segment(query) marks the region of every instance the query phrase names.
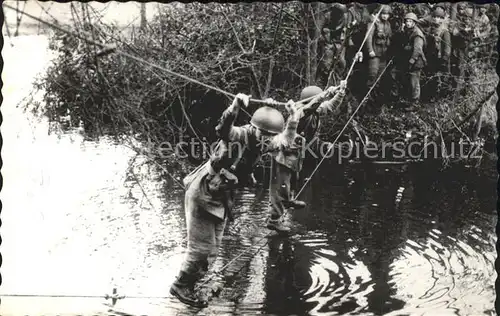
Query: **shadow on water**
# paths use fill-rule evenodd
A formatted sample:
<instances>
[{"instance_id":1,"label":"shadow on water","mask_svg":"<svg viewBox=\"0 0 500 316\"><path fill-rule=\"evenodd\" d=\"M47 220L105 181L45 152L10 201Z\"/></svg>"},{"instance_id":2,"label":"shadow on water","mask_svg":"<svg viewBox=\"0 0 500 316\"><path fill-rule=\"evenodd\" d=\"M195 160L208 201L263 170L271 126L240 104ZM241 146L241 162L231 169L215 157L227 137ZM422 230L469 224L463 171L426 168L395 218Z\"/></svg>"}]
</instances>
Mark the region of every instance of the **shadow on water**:
<instances>
[{"instance_id":1,"label":"shadow on water","mask_svg":"<svg viewBox=\"0 0 500 316\"><path fill-rule=\"evenodd\" d=\"M309 203L305 209L290 212L285 219L298 234L288 238L275 236L264 238L269 232L265 226L268 208L268 193L264 188L243 189L239 192L234 212L235 220L228 224L218 258L212 268L219 269L225 265L222 291L201 314L235 313L240 314L341 315L466 315L491 312L494 299L493 280L495 207L495 181L490 174L463 167L455 167L441 172L431 165L383 166L357 164L340 166L323 166L301 197ZM182 259L185 234L182 191L163 190L157 197L165 206L160 214L147 218L142 209L134 216L148 248L145 263L135 268L134 280L125 281L129 289L134 288L143 294L152 292L149 288L156 277L166 281L160 286L152 287L166 294ZM189 314L193 311L175 302L157 302L158 307L166 308Z\"/></svg>"},{"instance_id":2,"label":"shadow on water","mask_svg":"<svg viewBox=\"0 0 500 316\"><path fill-rule=\"evenodd\" d=\"M286 218L299 234L289 238L270 237L266 246L254 256L248 254L228 267L239 271L236 280L226 284L223 294L215 303L230 300L235 304L233 311L248 313L259 310L269 314L390 315L422 314L463 315L491 313L494 299L493 280L495 207L495 183L492 177L469 168L458 166L441 172L433 166L423 164L394 167L366 165L325 166L304 192L303 198L309 203L306 209L294 211ZM265 235L266 197L253 208L255 193L246 192L240 203L236 222L230 225L221 254L221 262L227 262L248 247L258 248L257 238L234 227L249 227L254 223L261 227L256 232L257 236Z\"/></svg>"}]
</instances>

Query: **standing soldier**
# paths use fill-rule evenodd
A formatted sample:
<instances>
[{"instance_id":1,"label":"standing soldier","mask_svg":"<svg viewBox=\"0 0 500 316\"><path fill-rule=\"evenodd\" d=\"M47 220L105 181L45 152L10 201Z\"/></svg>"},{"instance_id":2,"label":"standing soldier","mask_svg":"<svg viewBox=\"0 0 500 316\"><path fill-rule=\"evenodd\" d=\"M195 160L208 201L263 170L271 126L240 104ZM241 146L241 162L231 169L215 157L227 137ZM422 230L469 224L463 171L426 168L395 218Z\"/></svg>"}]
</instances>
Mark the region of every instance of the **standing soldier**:
<instances>
[{"instance_id":1,"label":"standing soldier","mask_svg":"<svg viewBox=\"0 0 500 316\"><path fill-rule=\"evenodd\" d=\"M490 41L490 33L492 28L488 17L486 14L487 10L488 12L489 4L484 4L476 7L479 8L478 13L475 19L474 28L474 36L480 46L476 49L480 53L480 57L485 58L483 57L488 57L488 54L491 50L492 45L487 42Z\"/></svg>"},{"instance_id":2,"label":"standing soldier","mask_svg":"<svg viewBox=\"0 0 500 316\"><path fill-rule=\"evenodd\" d=\"M399 75L404 74L406 77L403 85L411 89L404 89L409 91L411 106L407 107L407 110L413 110L420 100L421 89L420 91L420 82L421 70L427 64L423 50L423 49L426 44L426 40L422 31L418 28L416 24L418 20L417 16L413 13L409 13L405 15L404 22L403 45L403 54L401 58L399 66L400 68Z\"/></svg>"},{"instance_id":3,"label":"standing soldier","mask_svg":"<svg viewBox=\"0 0 500 316\"><path fill-rule=\"evenodd\" d=\"M449 74L449 61L451 53L451 38L448 29L448 22L446 18L446 12L444 8L440 6L435 6L432 15L432 20L429 24L429 33L427 34L428 44L425 52L428 57L428 71L431 78L429 84L430 95L438 96L440 97L444 96L449 92L449 88L447 85Z\"/></svg>"},{"instance_id":4,"label":"standing soldier","mask_svg":"<svg viewBox=\"0 0 500 316\"><path fill-rule=\"evenodd\" d=\"M345 24L346 6L341 4L334 4L327 12L321 34L320 42L318 46L318 55L320 56L320 60L317 75L317 80L321 85L325 86L329 84L331 72L338 74L344 73L346 67L345 54L345 47L344 43L345 39L345 32L346 26Z\"/></svg>"},{"instance_id":5,"label":"standing soldier","mask_svg":"<svg viewBox=\"0 0 500 316\"><path fill-rule=\"evenodd\" d=\"M185 199L185 207L187 231L187 255L176 280L171 287L170 293L178 298L183 303L196 307L206 307L208 303L198 297L194 290L195 283L208 271L209 264L213 262L220 244L227 219L230 215L234 198L234 189L239 182L238 175L239 163L244 157L249 165L253 165L262 153L262 143L267 140L270 144L266 148L271 150L287 146L295 139L298 120L302 111L296 111L293 105L288 108L291 114L285 129L284 118L278 110L266 106L258 109L252 117L251 123L240 127L233 126L241 106L248 106L249 96L238 94L231 105L224 112L216 129L221 140L218 145L210 160L195 170L183 180L186 188ZM237 146L234 152L233 144L244 146Z\"/></svg>"},{"instance_id":6,"label":"standing soldier","mask_svg":"<svg viewBox=\"0 0 500 316\"><path fill-rule=\"evenodd\" d=\"M346 13L346 21L345 58L348 63L352 63L359 48L360 47L366 33L366 27L371 21L372 17L366 5L355 2L348 3L348 9ZM349 88L352 94L357 96L360 95L364 95L364 84L366 80L364 76L365 72L363 70L364 64L362 64L361 61L355 65L352 72L349 83Z\"/></svg>"},{"instance_id":7,"label":"standing soldier","mask_svg":"<svg viewBox=\"0 0 500 316\"><path fill-rule=\"evenodd\" d=\"M469 72L466 68L471 46L473 42L474 35L472 26L473 10L467 3L462 2L457 4L457 11L455 19L450 27L451 31L452 51L451 60L451 71L454 81L453 87L456 91L457 95L462 91L463 83L464 83Z\"/></svg>"},{"instance_id":8,"label":"standing soldier","mask_svg":"<svg viewBox=\"0 0 500 316\"><path fill-rule=\"evenodd\" d=\"M385 68L388 58L388 49L391 44L392 32L391 23L390 25L389 19L391 12L391 7L387 5L383 5L381 11L380 18L375 21L374 25L371 29L368 29L366 44L366 49L369 57L368 60L368 76L367 85L369 89L373 85L381 70Z\"/></svg>"}]
</instances>

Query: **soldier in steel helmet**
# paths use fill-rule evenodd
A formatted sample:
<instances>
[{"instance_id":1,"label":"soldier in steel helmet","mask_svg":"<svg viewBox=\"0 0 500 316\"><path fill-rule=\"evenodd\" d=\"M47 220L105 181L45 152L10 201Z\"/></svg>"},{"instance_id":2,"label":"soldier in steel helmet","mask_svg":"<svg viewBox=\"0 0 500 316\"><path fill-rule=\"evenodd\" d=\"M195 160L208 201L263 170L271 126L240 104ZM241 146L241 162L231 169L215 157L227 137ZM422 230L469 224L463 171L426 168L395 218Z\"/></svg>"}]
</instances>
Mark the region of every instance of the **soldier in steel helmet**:
<instances>
[{"instance_id":1,"label":"soldier in steel helmet","mask_svg":"<svg viewBox=\"0 0 500 316\"><path fill-rule=\"evenodd\" d=\"M297 131L297 135L292 143L278 151L273 160L273 172L270 187L271 196L270 211L270 216L267 227L281 234L288 234L291 230L278 219L283 215L285 208L301 208L305 206L305 202L292 198L291 185L294 174L297 179L302 168L304 159L307 153L306 147L313 151L317 157L321 157L321 154L327 154L327 149L331 147L332 143L320 140L317 136L320 115L332 112L337 113L340 105L345 95L346 81L342 81L339 86L329 88L323 95L323 90L316 86L308 86L301 91L300 100L304 100L313 97L305 106L304 113L298 124ZM331 99L327 101L323 100Z\"/></svg>"},{"instance_id":2,"label":"soldier in steel helmet","mask_svg":"<svg viewBox=\"0 0 500 316\"><path fill-rule=\"evenodd\" d=\"M448 81L450 69L451 43L451 37L448 29L449 25L449 21L447 16L446 9L443 5L437 5L433 7L431 18L421 19L418 22L419 26L423 26L427 30L426 34L427 44L424 52L427 57L428 66L427 69L429 77L429 81L427 85L431 94L435 97L442 97L447 95L450 89Z\"/></svg>"},{"instance_id":3,"label":"soldier in steel helmet","mask_svg":"<svg viewBox=\"0 0 500 316\"><path fill-rule=\"evenodd\" d=\"M492 50L492 45L487 41L491 41L490 35L492 28L489 17L486 14L489 8L489 4L485 4L481 5L476 5L478 12L474 20L474 36L477 42L476 49L478 52L480 58L487 57Z\"/></svg>"},{"instance_id":4,"label":"soldier in steel helmet","mask_svg":"<svg viewBox=\"0 0 500 316\"><path fill-rule=\"evenodd\" d=\"M392 11L390 6L386 5L382 5L380 16L375 22L373 26L367 35L366 45L366 49L368 56L368 74L367 87L369 88L373 85L381 70L385 68L388 57L388 52L393 34L389 18Z\"/></svg>"},{"instance_id":5,"label":"soldier in steel helmet","mask_svg":"<svg viewBox=\"0 0 500 316\"><path fill-rule=\"evenodd\" d=\"M322 84L327 85L331 71L338 73L343 73L346 67L345 52L344 42L345 42L346 19L345 19L347 10L346 6L342 4L337 3L329 7L321 28L321 36L318 43L318 59L319 61L317 73L317 80L322 82Z\"/></svg>"},{"instance_id":6,"label":"soldier in steel helmet","mask_svg":"<svg viewBox=\"0 0 500 316\"><path fill-rule=\"evenodd\" d=\"M220 244L224 229L232 208L234 196L234 190L239 183L238 170L240 161L244 158L251 164L255 163L258 158L264 151L288 146L295 139L298 122L302 111L296 111L294 104L289 102L288 110L290 115L285 127L285 121L281 113L277 110L267 106L259 108L254 114L250 124L238 127L233 125L237 117L241 106L249 106L249 97L243 94L238 94L231 105L223 113L216 130L220 140L215 150L208 161L195 170L183 180L186 188L185 199L185 208L187 231L187 254L177 278L171 287L170 293L178 298L183 303L196 307L207 307L207 302L201 299L194 290L195 283L208 271L209 265L213 262ZM268 139L267 146L261 146L263 139ZM233 146L235 143L242 146Z\"/></svg>"},{"instance_id":7,"label":"soldier in steel helmet","mask_svg":"<svg viewBox=\"0 0 500 316\"><path fill-rule=\"evenodd\" d=\"M407 13L404 18L404 29L402 37L402 53L397 64L398 70L398 77L400 77L398 81L402 80L403 86L407 92L407 98L410 102L410 106L407 107L406 110L411 110L415 109L415 105L419 102L421 93L420 82L421 71L427 63L424 53L424 48L426 44L426 39L423 33L416 24L419 21L415 13Z\"/></svg>"},{"instance_id":8,"label":"soldier in steel helmet","mask_svg":"<svg viewBox=\"0 0 500 316\"><path fill-rule=\"evenodd\" d=\"M474 39L474 30L472 26L473 18L473 8L468 2L461 2L457 4L457 11L455 19L450 27L451 34L452 50L450 61L451 63L451 73L454 79L453 86L457 95L465 90L462 90L467 79L470 74L466 66L469 59L469 53L473 52L471 49Z\"/></svg>"}]
</instances>

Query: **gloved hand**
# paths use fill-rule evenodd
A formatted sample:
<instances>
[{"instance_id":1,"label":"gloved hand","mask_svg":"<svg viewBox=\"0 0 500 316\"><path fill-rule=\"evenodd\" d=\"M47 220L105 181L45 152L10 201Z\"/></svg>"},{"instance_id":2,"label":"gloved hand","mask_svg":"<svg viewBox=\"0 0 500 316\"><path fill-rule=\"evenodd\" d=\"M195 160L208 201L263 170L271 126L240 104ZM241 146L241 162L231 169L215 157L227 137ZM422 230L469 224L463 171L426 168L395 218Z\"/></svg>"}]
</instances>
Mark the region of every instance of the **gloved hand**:
<instances>
[{"instance_id":1,"label":"gloved hand","mask_svg":"<svg viewBox=\"0 0 500 316\"><path fill-rule=\"evenodd\" d=\"M262 101L266 102L268 105L273 106L278 106L278 102L271 98L267 98Z\"/></svg>"},{"instance_id":2,"label":"gloved hand","mask_svg":"<svg viewBox=\"0 0 500 316\"><path fill-rule=\"evenodd\" d=\"M345 90L347 86L347 80L341 80L340 83L339 87L341 90Z\"/></svg>"},{"instance_id":3,"label":"gloved hand","mask_svg":"<svg viewBox=\"0 0 500 316\"><path fill-rule=\"evenodd\" d=\"M251 96L250 95L246 95L242 93L238 93L235 97L234 102L233 100L233 105L237 103L236 102L241 106L248 107L250 100Z\"/></svg>"},{"instance_id":4,"label":"gloved hand","mask_svg":"<svg viewBox=\"0 0 500 316\"><path fill-rule=\"evenodd\" d=\"M286 105L286 108L290 115L292 119L297 121L304 115L304 111L302 109L298 108L296 103L292 100L289 100Z\"/></svg>"},{"instance_id":5,"label":"gloved hand","mask_svg":"<svg viewBox=\"0 0 500 316\"><path fill-rule=\"evenodd\" d=\"M223 168L217 174L213 175L208 175L207 178L208 184L208 188L210 193L216 195L222 193L222 191L227 189L237 184L238 183L238 179L234 174Z\"/></svg>"},{"instance_id":6,"label":"gloved hand","mask_svg":"<svg viewBox=\"0 0 500 316\"><path fill-rule=\"evenodd\" d=\"M355 56L355 59L359 60L358 61L358 62L362 62L363 60L363 54L362 52L358 52Z\"/></svg>"}]
</instances>

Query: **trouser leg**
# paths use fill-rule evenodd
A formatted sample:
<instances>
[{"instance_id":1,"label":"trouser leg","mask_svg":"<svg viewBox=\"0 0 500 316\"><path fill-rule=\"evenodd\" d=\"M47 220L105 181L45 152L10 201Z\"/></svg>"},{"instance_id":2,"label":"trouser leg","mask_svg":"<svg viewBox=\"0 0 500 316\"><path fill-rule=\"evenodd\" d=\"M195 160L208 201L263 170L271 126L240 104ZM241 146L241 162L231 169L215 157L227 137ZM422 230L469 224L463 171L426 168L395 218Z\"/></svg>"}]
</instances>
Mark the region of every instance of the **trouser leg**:
<instances>
[{"instance_id":1,"label":"trouser leg","mask_svg":"<svg viewBox=\"0 0 500 316\"><path fill-rule=\"evenodd\" d=\"M273 174L271 178L270 189L270 200L271 198L270 215L271 219L277 219L283 215L285 208L285 203L291 199L290 186L293 170L273 160Z\"/></svg>"},{"instance_id":2,"label":"trouser leg","mask_svg":"<svg viewBox=\"0 0 500 316\"><path fill-rule=\"evenodd\" d=\"M411 100L414 102L419 101L421 92L420 87L420 78L421 70L415 70L410 72L409 73L410 85L411 89L410 94L411 92Z\"/></svg>"},{"instance_id":3,"label":"trouser leg","mask_svg":"<svg viewBox=\"0 0 500 316\"><path fill-rule=\"evenodd\" d=\"M378 57L372 57L374 58L369 58L368 63L367 85L368 89L372 86L376 79L380 66L380 58Z\"/></svg>"},{"instance_id":4,"label":"trouser leg","mask_svg":"<svg viewBox=\"0 0 500 316\"><path fill-rule=\"evenodd\" d=\"M179 274L171 289L171 293L177 297L182 302L197 307L205 307L207 303L199 299L194 292L194 286L197 281L203 277L208 270L209 260L213 261L217 252L217 245L220 245L225 222L205 211L196 203L194 198L189 191L186 193L185 208L187 231L187 252Z\"/></svg>"}]
</instances>

